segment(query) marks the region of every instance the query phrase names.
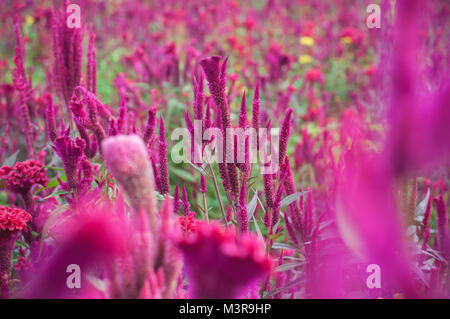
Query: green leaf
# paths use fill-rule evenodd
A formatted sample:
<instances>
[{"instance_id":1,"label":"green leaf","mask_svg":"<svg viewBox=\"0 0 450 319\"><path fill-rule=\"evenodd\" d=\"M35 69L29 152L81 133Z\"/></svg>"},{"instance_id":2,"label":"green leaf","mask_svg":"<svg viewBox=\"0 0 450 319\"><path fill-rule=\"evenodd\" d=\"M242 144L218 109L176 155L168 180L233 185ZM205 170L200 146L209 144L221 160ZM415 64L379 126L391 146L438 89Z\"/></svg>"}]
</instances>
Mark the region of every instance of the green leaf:
<instances>
[{"instance_id":1,"label":"green leaf","mask_svg":"<svg viewBox=\"0 0 450 319\"><path fill-rule=\"evenodd\" d=\"M247 205L248 220L249 218L250 220L253 216L256 209L257 204L257 200L258 196L256 191L252 199Z\"/></svg>"},{"instance_id":2,"label":"green leaf","mask_svg":"<svg viewBox=\"0 0 450 319\"><path fill-rule=\"evenodd\" d=\"M296 193L289 195L282 200L280 204L280 207L284 207L288 206L292 203L296 201L302 196L306 194L311 191L307 190L309 191L305 191Z\"/></svg>"},{"instance_id":3,"label":"green leaf","mask_svg":"<svg viewBox=\"0 0 450 319\"><path fill-rule=\"evenodd\" d=\"M189 172L186 171L181 169L173 168L171 169L172 173L185 180L191 182L196 182L195 176Z\"/></svg>"}]
</instances>

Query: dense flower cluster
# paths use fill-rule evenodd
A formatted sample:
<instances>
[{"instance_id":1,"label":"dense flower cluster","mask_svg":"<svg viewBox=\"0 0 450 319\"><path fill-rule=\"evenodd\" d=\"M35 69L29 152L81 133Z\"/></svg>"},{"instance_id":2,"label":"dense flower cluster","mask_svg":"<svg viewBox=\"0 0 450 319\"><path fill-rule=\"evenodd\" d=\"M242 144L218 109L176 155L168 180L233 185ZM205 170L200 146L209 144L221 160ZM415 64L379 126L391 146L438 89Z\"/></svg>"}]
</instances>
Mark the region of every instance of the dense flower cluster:
<instances>
[{"instance_id":1,"label":"dense flower cluster","mask_svg":"<svg viewBox=\"0 0 450 319\"><path fill-rule=\"evenodd\" d=\"M5 180L6 186L12 191L17 193L22 194L28 193L32 186L39 184L43 186L46 186L48 182L46 172L42 164L34 160L29 160L22 162L18 162L12 167L6 166L0 167L0 178Z\"/></svg>"},{"instance_id":2,"label":"dense flower cluster","mask_svg":"<svg viewBox=\"0 0 450 319\"><path fill-rule=\"evenodd\" d=\"M12 208L8 207L0 206L0 230L5 231L26 230L27 226L27 222L32 221L32 216L25 211L19 208Z\"/></svg>"}]
</instances>

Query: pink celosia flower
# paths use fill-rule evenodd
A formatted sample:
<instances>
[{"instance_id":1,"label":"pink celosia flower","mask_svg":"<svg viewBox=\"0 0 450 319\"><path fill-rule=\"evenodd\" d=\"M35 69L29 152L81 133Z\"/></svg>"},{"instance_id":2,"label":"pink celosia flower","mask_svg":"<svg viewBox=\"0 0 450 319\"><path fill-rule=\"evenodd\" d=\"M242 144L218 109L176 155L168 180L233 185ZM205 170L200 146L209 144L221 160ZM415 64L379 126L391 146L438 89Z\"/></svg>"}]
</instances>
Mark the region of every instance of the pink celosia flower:
<instances>
[{"instance_id":1,"label":"pink celosia flower","mask_svg":"<svg viewBox=\"0 0 450 319\"><path fill-rule=\"evenodd\" d=\"M239 231L242 233L245 233L249 231L248 216L246 198L246 193L245 180L243 180L242 183L240 193L238 208L238 214L237 218L239 227Z\"/></svg>"},{"instance_id":2,"label":"pink celosia flower","mask_svg":"<svg viewBox=\"0 0 450 319\"><path fill-rule=\"evenodd\" d=\"M14 245L20 231L27 231L27 222L32 220L32 216L22 209L0 206L0 297L5 298L9 297L8 282L11 271L11 264Z\"/></svg>"},{"instance_id":3,"label":"pink celosia flower","mask_svg":"<svg viewBox=\"0 0 450 319\"><path fill-rule=\"evenodd\" d=\"M165 131L164 122L162 114L160 118L159 139L159 173L161 184L161 195L169 194L170 190L169 185L169 176L168 172L167 153L167 144L165 136Z\"/></svg>"},{"instance_id":4,"label":"pink celosia flower","mask_svg":"<svg viewBox=\"0 0 450 319\"><path fill-rule=\"evenodd\" d=\"M246 293L248 288L264 275L269 273L271 269L271 261L265 253L263 246L253 234L243 234L238 240L234 230L222 230L217 224L203 224L199 229L189 236L181 239L178 244L182 252L185 264L185 269L188 280L191 298L237 298Z\"/></svg>"},{"instance_id":5,"label":"pink celosia flower","mask_svg":"<svg viewBox=\"0 0 450 319\"><path fill-rule=\"evenodd\" d=\"M283 121L280 132L279 150L279 161L280 165L284 161L286 154L289 138L291 126L290 120L291 122L292 109L289 108L286 112L286 114Z\"/></svg>"},{"instance_id":6,"label":"pink celosia flower","mask_svg":"<svg viewBox=\"0 0 450 319\"><path fill-rule=\"evenodd\" d=\"M130 199L131 204L136 211L145 210L149 216L151 224L154 225L156 216L156 200L154 192L154 179L150 161L149 161L146 148L141 138L135 135L119 135L105 139L102 145L103 154L107 167L123 188L125 192Z\"/></svg>"},{"instance_id":7,"label":"pink celosia flower","mask_svg":"<svg viewBox=\"0 0 450 319\"><path fill-rule=\"evenodd\" d=\"M200 185L200 192L202 193L206 193L207 191L206 182L203 174L201 174Z\"/></svg>"},{"instance_id":8,"label":"pink celosia flower","mask_svg":"<svg viewBox=\"0 0 450 319\"><path fill-rule=\"evenodd\" d=\"M33 201L31 191L32 185L39 184L46 187L48 181L45 170L42 164L34 160L29 160L24 162L17 162L12 168L8 166L4 166L0 168L0 178L5 180L6 185L8 189L22 196L26 208L31 208L33 205Z\"/></svg>"}]
</instances>

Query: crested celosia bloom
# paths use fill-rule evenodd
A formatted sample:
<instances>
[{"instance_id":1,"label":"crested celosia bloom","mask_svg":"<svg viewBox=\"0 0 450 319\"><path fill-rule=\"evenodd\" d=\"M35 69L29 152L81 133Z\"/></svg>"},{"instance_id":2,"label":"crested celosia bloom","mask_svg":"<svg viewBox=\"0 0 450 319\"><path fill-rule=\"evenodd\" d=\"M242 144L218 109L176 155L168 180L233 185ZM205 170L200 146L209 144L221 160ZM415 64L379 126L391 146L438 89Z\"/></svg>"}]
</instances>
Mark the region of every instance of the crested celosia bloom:
<instances>
[{"instance_id":1,"label":"crested celosia bloom","mask_svg":"<svg viewBox=\"0 0 450 319\"><path fill-rule=\"evenodd\" d=\"M70 189L75 189L79 186L78 166L83 155L84 149L86 145L84 140L77 137L74 141L68 134L69 132L68 130L67 133L61 136L57 137L54 141L55 146L54 147L57 153L61 158L66 175L68 185Z\"/></svg>"},{"instance_id":2,"label":"crested celosia bloom","mask_svg":"<svg viewBox=\"0 0 450 319\"><path fill-rule=\"evenodd\" d=\"M4 298L9 297L8 283L11 271L13 248L20 231L27 231L27 223L32 220L32 216L22 209L0 206L0 297Z\"/></svg>"},{"instance_id":3,"label":"crested celosia bloom","mask_svg":"<svg viewBox=\"0 0 450 319\"><path fill-rule=\"evenodd\" d=\"M6 185L8 189L22 196L26 208L31 208L33 205L33 200L32 195L30 192L32 187L37 184L44 186L46 186L48 182L46 172L42 164L34 160L30 160L23 162L18 162L12 167L6 166L0 167L0 178L5 180Z\"/></svg>"},{"instance_id":4,"label":"crested celosia bloom","mask_svg":"<svg viewBox=\"0 0 450 319\"><path fill-rule=\"evenodd\" d=\"M185 264L185 269L188 279L190 298L235 298L242 297L254 283L264 275L269 273L271 269L271 261L266 255L263 246L253 234L243 234L238 240L233 230L224 230L214 224L204 224L189 236L180 240L179 245L182 252Z\"/></svg>"}]
</instances>

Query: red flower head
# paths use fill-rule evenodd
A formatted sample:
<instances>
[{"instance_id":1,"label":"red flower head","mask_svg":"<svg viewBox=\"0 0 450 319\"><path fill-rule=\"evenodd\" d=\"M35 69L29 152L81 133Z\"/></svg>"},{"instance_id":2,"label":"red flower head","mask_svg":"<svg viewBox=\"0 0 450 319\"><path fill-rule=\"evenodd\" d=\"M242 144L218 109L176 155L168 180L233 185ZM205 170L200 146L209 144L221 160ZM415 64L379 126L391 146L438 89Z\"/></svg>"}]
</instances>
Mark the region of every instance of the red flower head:
<instances>
[{"instance_id":1,"label":"red flower head","mask_svg":"<svg viewBox=\"0 0 450 319\"><path fill-rule=\"evenodd\" d=\"M0 297L9 297L8 281L11 271L11 264L14 245L20 230L27 230L27 222L32 221L32 216L22 209L0 206Z\"/></svg>"},{"instance_id":2,"label":"red flower head","mask_svg":"<svg viewBox=\"0 0 450 319\"><path fill-rule=\"evenodd\" d=\"M28 193L34 184L39 184L43 186L47 185L48 181L45 170L42 164L34 160L29 160L24 162L17 162L12 168L8 166L3 166L0 170L0 178L4 179L6 183L7 188L16 193L23 195Z\"/></svg>"},{"instance_id":3,"label":"red flower head","mask_svg":"<svg viewBox=\"0 0 450 319\"><path fill-rule=\"evenodd\" d=\"M322 84L324 80L323 77L323 75L320 69L311 69L305 72L305 80L308 82L315 83L313 82L318 82Z\"/></svg>"},{"instance_id":4,"label":"red flower head","mask_svg":"<svg viewBox=\"0 0 450 319\"><path fill-rule=\"evenodd\" d=\"M218 225L204 223L191 235L182 239L179 244L184 259L186 272L188 278L191 297L196 298L238 298L247 292L248 288L264 275L271 271L271 261L266 255L262 245L252 234L241 234L239 241L234 230L222 230Z\"/></svg>"},{"instance_id":5,"label":"red flower head","mask_svg":"<svg viewBox=\"0 0 450 319\"><path fill-rule=\"evenodd\" d=\"M2 206L0 206L0 231L7 231L26 230L26 223L32 220L32 216L24 210L17 208L13 208Z\"/></svg>"}]
</instances>

